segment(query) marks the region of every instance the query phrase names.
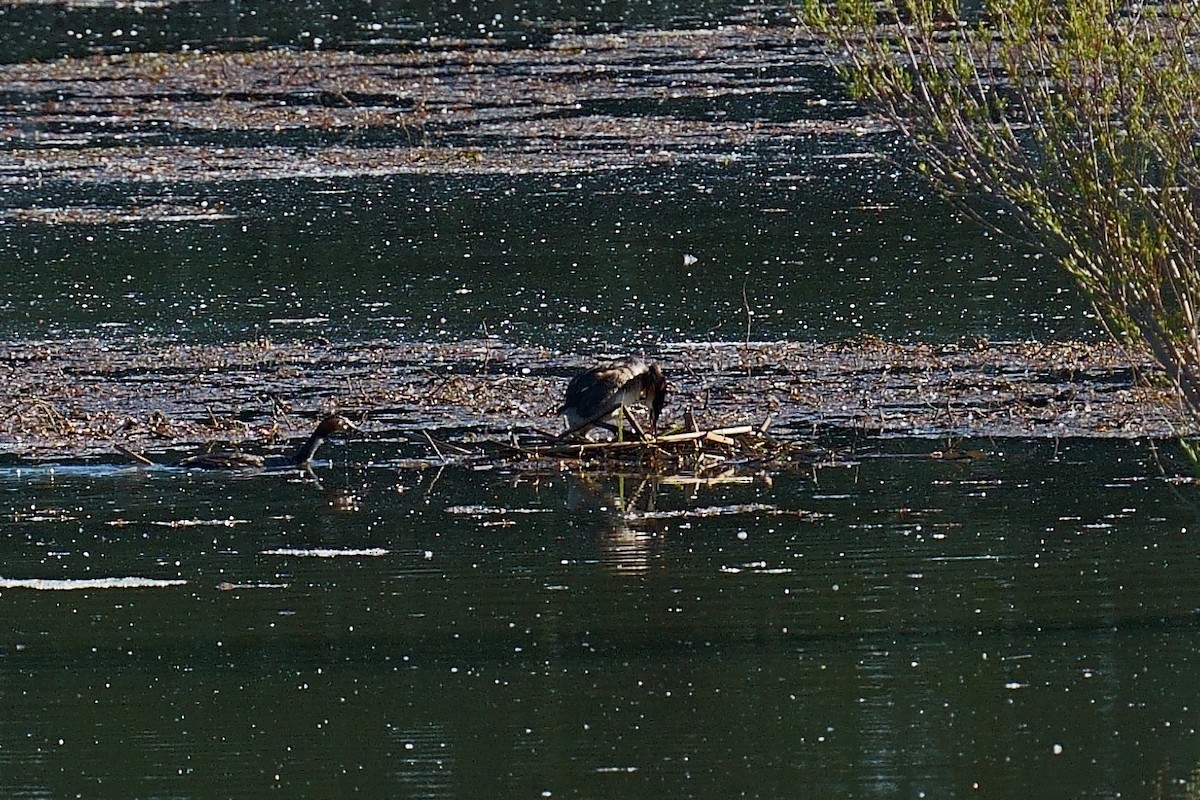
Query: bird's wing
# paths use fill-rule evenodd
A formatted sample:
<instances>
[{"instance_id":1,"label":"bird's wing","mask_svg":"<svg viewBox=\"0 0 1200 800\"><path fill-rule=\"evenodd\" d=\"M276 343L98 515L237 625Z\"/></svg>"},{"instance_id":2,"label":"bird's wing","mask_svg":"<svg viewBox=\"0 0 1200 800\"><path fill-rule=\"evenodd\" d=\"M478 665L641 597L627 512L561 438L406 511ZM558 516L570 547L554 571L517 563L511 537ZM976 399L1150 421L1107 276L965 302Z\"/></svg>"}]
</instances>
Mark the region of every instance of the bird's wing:
<instances>
[{"instance_id":1,"label":"bird's wing","mask_svg":"<svg viewBox=\"0 0 1200 800\"><path fill-rule=\"evenodd\" d=\"M178 467L198 469L230 469L259 468L264 465L264 459L256 455L235 451L215 451L217 452L204 453L184 458L177 462Z\"/></svg>"},{"instance_id":2,"label":"bird's wing","mask_svg":"<svg viewBox=\"0 0 1200 800\"><path fill-rule=\"evenodd\" d=\"M560 413L568 408L576 408L580 409L591 408L599 410L610 403L614 394L613 387L602 380L601 369L594 369L576 376L568 385Z\"/></svg>"}]
</instances>

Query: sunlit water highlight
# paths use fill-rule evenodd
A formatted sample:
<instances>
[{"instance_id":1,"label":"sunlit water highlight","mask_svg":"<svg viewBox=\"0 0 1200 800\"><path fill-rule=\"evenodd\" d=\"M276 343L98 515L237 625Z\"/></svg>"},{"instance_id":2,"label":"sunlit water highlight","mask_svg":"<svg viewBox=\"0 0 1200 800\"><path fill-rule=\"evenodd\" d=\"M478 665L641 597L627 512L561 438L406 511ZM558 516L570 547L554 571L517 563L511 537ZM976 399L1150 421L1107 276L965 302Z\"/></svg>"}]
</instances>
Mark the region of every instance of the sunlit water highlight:
<instances>
[{"instance_id":1,"label":"sunlit water highlight","mask_svg":"<svg viewBox=\"0 0 1200 800\"><path fill-rule=\"evenodd\" d=\"M160 588L184 585L187 581L179 580L159 580L137 577L98 578L92 579L17 579L0 577L0 589L30 589L42 591L64 591L102 589L125 589Z\"/></svg>"}]
</instances>

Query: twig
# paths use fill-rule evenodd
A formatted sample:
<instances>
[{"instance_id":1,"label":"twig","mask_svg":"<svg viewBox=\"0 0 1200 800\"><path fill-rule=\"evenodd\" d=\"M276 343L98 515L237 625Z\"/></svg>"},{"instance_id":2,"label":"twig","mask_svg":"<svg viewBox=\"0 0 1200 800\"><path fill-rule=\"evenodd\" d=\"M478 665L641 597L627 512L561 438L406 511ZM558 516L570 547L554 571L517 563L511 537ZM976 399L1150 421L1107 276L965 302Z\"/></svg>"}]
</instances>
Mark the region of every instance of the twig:
<instances>
[{"instance_id":1,"label":"twig","mask_svg":"<svg viewBox=\"0 0 1200 800\"><path fill-rule=\"evenodd\" d=\"M649 441L653 443L673 443L705 438L711 434L720 437L731 437L748 434L754 432L754 426L748 425L743 425L726 428L692 431L676 434L662 435Z\"/></svg>"},{"instance_id":2,"label":"twig","mask_svg":"<svg viewBox=\"0 0 1200 800\"><path fill-rule=\"evenodd\" d=\"M446 458L431 435L426 430L422 430L422 433L433 449L436 455L440 458Z\"/></svg>"},{"instance_id":3,"label":"twig","mask_svg":"<svg viewBox=\"0 0 1200 800\"><path fill-rule=\"evenodd\" d=\"M746 344L749 345L751 339L752 313L748 299L747 288L747 284L744 279L742 289L743 308L746 316Z\"/></svg>"},{"instance_id":4,"label":"twig","mask_svg":"<svg viewBox=\"0 0 1200 800\"><path fill-rule=\"evenodd\" d=\"M590 418L557 435L557 439L564 439L581 430L595 424L614 412L620 405L619 403L609 407L594 415Z\"/></svg>"},{"instance_id":5,"label":"twig","mask_svg":"<svg viewBox=\"0 0 1200 800\"><path fill-rule=\"evenodd\" d=\"M156 463L143 455L132 450L118 443L114 443L114 448L120 453L145 466L160 466Z\"/></svg>"},{"instance_id":6,"label":"twig","mask_svg":"<svg viewBox=\"0 0 1200 800\"><path fill-rule=\"evenodd\" d=\"M628 408L622 409L622 418L625 420L636 435L639 440L645 441L647 438L645 433L640 424L634 416L628 412Z\"/></svg>"},{"instance_id":7,"label":"twig","mask_svg":"<svg viewBox=\"0 0 1200 800\"><path fill-rule=\"evenodd\" d=\"M445 448L455 451L459 454L464 455L478 455L476 452L444 441L439 443ZM446 456L438 446L438 442L434 440L427 430L422 430L422 433L433 448L439 457L445 458Z\"/></svg>"}]
</instances>

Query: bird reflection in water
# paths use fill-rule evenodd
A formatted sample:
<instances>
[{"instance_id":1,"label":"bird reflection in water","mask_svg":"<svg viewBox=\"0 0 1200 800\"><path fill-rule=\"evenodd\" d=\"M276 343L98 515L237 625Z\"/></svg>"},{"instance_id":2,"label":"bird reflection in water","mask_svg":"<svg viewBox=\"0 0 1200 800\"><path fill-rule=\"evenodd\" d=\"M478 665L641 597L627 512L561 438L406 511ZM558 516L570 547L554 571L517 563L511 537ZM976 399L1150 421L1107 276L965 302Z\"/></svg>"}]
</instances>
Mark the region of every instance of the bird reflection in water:
<instances>
[{"instance_id":1,"label":"bird reflection in water","mask_svg":"<svg viewBox=\"0 0 1200 800\"><path fill-rule=\"evenodd\" d=\"M637 522L636 517L638 506L644 504L646 511L654 511L658 487L658 481L653 476L616 474L609 477L615 484L595 480L580 476L570 479L566 505L572 510L593 509L602 513L603 525L597 530L600 563L612 573L633 574L646 572L662 542L661 531L648 526L655 523Z\"/></svg>"}]
</instances>

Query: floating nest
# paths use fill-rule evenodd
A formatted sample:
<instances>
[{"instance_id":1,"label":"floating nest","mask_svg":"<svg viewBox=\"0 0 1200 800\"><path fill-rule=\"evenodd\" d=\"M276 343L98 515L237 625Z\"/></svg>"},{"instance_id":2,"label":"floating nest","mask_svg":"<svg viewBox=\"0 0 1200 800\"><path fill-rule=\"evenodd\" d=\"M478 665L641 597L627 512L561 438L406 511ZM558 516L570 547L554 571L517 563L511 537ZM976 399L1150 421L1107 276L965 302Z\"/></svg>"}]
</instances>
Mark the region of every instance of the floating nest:
<instances>
[{"instance_id":1,"label":"floating nest","mask_svg":"<svg viewBox=\"0 0 1200 800\"><path fill-rule=\"evenodd\" d=\"M758 425L747 424L714 428L698 427L690 419L683 429L659 435L648 434L634 424L624 437L597 441L552 434L538 430L512 431L508 441L484 441L465 446L439 441L427 433L425 438L437 457L448 463L467 463L477 468L498 467L565 470L652 472L662 476L710 478L748 471L791 466L808 466L835 460L835 453L809 444L783 441L766 435L770 420Z\"/></svg>"}]
</instances>

